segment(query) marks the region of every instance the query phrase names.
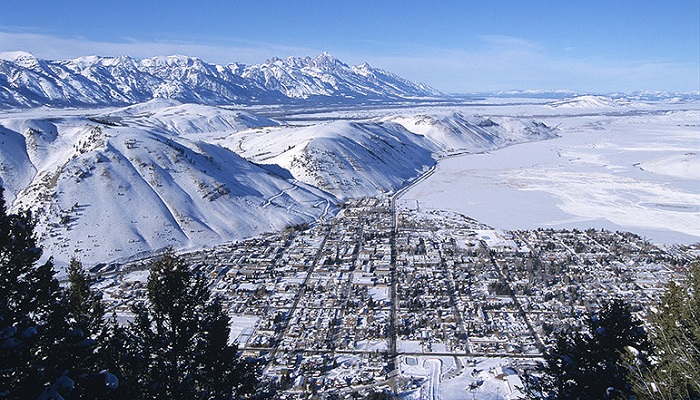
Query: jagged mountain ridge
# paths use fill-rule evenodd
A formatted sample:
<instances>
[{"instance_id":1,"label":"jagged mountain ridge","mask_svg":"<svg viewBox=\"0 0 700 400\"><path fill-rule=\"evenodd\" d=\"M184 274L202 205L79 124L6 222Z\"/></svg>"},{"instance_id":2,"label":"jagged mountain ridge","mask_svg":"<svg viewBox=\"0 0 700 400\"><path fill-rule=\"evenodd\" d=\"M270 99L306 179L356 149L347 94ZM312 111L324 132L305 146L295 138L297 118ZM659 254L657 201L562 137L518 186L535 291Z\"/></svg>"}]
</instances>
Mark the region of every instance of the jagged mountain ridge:
<instances>
[{"instance_id":1,"label":"jagged mountain ridge","mask_svg":"<svg viewBox=\"0 0 700 400\"><path fill-rule=\"evenodd\" d=\"M350 66L326 53L314 58L290 57L286 59L273 58L261 64L247 66L237 63L225 65L209 64L197 58L184 56L164 56L137 60L126 56L112 57L91 56L59 61L43 60L25 52L0 53L0 107L8 108L48 106L55 107L86 107L131 105L159 98L173 99L183 102L213 105L232 104L280 104L310 99L343 102L357 102L369 100L394 100L443 96L440 92L426 85L413 83L386 71L368 65Z\"/></svg>"},{"instance_id":2,"label":"jagged mountain ridge","mask_svg":"<svg viewBox=\"0 0 700 400\"><path fill-rule=\"evenodd\" d=\"M340 97L348 99L357 98L395 98L441 96L439 92L426 85L414 83L380 69L373 68L366 63L356 66L349 66L325 52L314 59L309 57L303 58L290 57L285 60L274 58L262 64L254 65L244 69L241 75L259 83L269 90L279 91L291 98L306 98L319 95Z\"/></svg>"}]
</instances>

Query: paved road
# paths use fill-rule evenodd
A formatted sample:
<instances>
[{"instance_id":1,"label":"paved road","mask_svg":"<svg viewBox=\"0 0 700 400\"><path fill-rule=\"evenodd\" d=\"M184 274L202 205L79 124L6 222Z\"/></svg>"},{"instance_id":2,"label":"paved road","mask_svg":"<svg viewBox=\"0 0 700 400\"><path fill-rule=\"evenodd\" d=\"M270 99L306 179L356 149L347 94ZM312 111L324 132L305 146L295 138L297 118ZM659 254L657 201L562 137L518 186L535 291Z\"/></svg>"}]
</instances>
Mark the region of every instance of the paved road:
<instances>
[{"instance_id":1,"label":"paved road","mask_svg":"<svg viewBox=\"0 0 700 400\"><path fill-rule=\"evenodd\" d=\"M393 231L397 233L398 227L396 208L396 201L408 191L415 186L422 182L429 177L434 173L436 169L438 164L436 162L433 166L422 175L413 181L411 183L395 192L390 198L391 204L391 211L393 215Z\"/></svg>"},{"instance_id":2,"label":"paved road","mask_svg":"<svg viewBox=\"0 0 700 400\"><path fill-rule=\"evenodd\" d=\"M440 375L441 365L441 360L437 359L428 359L424 361L424 367L430 370L429 376L430 378L430 382L427 389L427 394L426 398L429 400L436 400L440 399L439 392Z\"/></svg>"},{"instance_id":3,"label":"paved road","mask_svg":"<svg viewBox=\"0 0 700 400\"><path fill-rule=\"evenodd\" d=\"M389 325L389 370L397 370L397 338L396 327L398 298L397 287L396 259L397 255L396 240L396 235L398 231L398 218L396 210L396 200L412 187L421 182L434 173L437 166L437 162L426 172L408 185L395 192L390 198L390 211L392 215L392 227L390 235L391 261L390 259L390 297L391 301Z\"/></svg>"},{"instance_id":4,"label":"paved road","mask_svg":"<svg viewBox=\"0 0 700 400\"><path fill-rule=\"evenodd\" d=\"M524 309L511 285L511 280L506 269L500 265L494 256L489 250L488 246L484 240L480 240L482 247L486 250L489 255L490 260L492 264L497 271L502 281L508 286L511 298L514 304L518 309L520 314L523 318L540 352L544 353L545 345L537 332L534 328L530 320L529 316Z\"/></svg>"},{"instance_id":5,"label":"paved road","mask_svg":"<svg viewBox=\"0 0 700 400\"><path fill-rule=\"evenodd\" d=\"M274 344L269 356L269 360L274 360L276 354L280 343L285 336L289 327L289 322L292 318L296 309L301 299L304 295L307 284L320 259L333 226L329 225L318 250L311 265L309 266L304 280L300 287L295 299L275 338ZM267 368L270 368L274 363L270 362Z\"/></svg>"},{"instance_id":6,"label":"paved road","mask_svg":"<svg viewBox=\"0 0 700 400\"><path fill-rule=\"evenodd\" d=\"M455 288L454 276L451 270L448 269L446 264L444 261L440 264L444 274L447 279L446 282L447 290L451 305L452 310L456 321L457 333L459 337L465 336L465 340L466 354L468 355L472 353L471 345L468 336L469 332L465 329L460 310L457 306L457 302L455 296L456 289Z\"/></svg>"}]
</instances>

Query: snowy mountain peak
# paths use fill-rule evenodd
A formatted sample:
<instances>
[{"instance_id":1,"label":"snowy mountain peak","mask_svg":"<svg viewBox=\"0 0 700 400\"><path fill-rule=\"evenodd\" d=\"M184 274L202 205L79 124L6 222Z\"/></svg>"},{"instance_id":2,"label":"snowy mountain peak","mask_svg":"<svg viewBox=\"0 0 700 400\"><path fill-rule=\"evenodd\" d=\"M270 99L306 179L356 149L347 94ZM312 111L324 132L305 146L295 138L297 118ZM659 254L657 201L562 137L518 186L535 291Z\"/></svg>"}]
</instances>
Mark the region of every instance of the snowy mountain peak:
<instances>
[{"instance_id":1,"label":"snowy mountain peak","mask_svg":"<svg viewBox=\"0 0 700 400\"><path fill-rule=\"evenodd\" d=\"M107 57L93 55L91 56L85 56L64 62L64 65L71 69L71 70L78 71L94 69L99 67L104 68L127 68L135 66L135 60L127 56Z\"/></svg>"},{"instance_id":2,"label":"snowy mountain peak","mask_svg":"<svg viewBox=\"0 0 700 400\"><path fill-rule=\"evenodd\" d=\"M40 66L40 60L31 53L23 51L12 51L10 52L6 52L0 53L0 60L9 61L19 66L30 69L35 68Z\"/></svg>"},{"instance_id":3,"label":"snowy mountain peak","mask_svg":"<svg viewBox=\"0 0 700 400\"><path fill-rule=\"evenodd\" d=\"M24 51L11 51L7 52L0 52L0 60L10 61L20 63L22 59L36 59L36 57L31 53Z\"/></svg>"},{"instance_id":4,"label":"snowy mountain peak","mask_svg":"<svg viewBox=\"0 0 700 400\"><path fill-rule=\"evenodd\" d=\"M291 56L284 59L277 57L273 57L258 66L264 68L270 68L277 67L287 70L305 68L315 68L332 71L338 68L350 68L345 64L327 52L323 52L318 56L314 58L310 57L295 57Z\"/></svg>"},{"instance_id":5,"label":"snowy mountain peak","mask_svg":"<svg viewBox=\"0 0 700 400\"><path fill-rule=\"evenodd\" d=\"M196 65L200 65L203 63L199 58L182 55L172 55L168 56L157 56L142 60L140 64L151 67L159 66L166 67L190 67Z\"/></svg>"},{"instance_id":6,"label":"snowy mountain peak","mask_svg":"<svg viewBox=\"0 0 700 400\"><path fill-rule=\"evenodd\" d=\"M369 64L365 62L357 66L352 67L354 72L361 75L366 77L369 76L374 75L372 71L373 71L373 69Z\"/></svg>"},{"instance_id":7,"label":"snowy mountain peak","mask_svg":"<svg viewBox=\"0 0 700 400\"><path fill-rule=\"evenodd\" d=\"M273 57L265 61L263 64L278 64L283 62L284 61L280 58L276 56ZM290 58L292 58L291 56Z\"/></svg>"},{"instance_id":8,"label":"snowy mountain peak","mask_svg":"<svg viewBox=\"0 0 700 400\"><path fill-rule=\"evenodd\" d=\"M339 60L331 55L329 52L324 52L315 58L314 63L316 67L328 70L332 70L336 68L348 68L347 64L343 63Z\"/></svg>"},{"instance_id":9,"label":"snowy mountain peak","mask_svg":"<svg viewBox=\"0 0 700 400\"><path fill-rule=\"evenodd\" d=\"M313 98L345 103L368 100L404 100L409 98L442 96L429 86L414 83L378 69L374 69L365 63L358 67L351 67L326 52L314 58L290 57L284 60L276 57L257 65L231 64L224 66L207 63L198 58L181 55L161 56L135 60L127 56L111 57L90 56L61 61L40 60L25 51L0 54L2 65L0 72L0 108L51 106L65 107L108 106L121 106L146 102L155 98L167 98L185 102L215 105L220 104L277 104Z\"/></svg>"}]
</instances>

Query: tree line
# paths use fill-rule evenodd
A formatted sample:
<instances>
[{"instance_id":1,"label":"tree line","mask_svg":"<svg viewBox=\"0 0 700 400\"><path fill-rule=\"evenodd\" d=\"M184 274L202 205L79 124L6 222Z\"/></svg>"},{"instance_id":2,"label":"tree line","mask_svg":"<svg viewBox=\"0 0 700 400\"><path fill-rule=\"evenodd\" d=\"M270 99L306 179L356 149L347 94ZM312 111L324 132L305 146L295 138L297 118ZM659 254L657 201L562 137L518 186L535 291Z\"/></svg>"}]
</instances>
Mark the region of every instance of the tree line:
<instances>
[{"instance_id":1,"label":"tree line","mask_svg":"<svg viewBox=\"0 0 700 400\"><path fill-rule=\"evenodd\" d=\"M229 318L218 298L212 296L205 277L197 273L171 252L152 262L147 283L147 301L131 306L132 319L120 322L116 314L107 315L99 292L93 289L93 280L78 261L73 260L68 269L68 285L60 286L51 260L39 264L42 254L34 234L35 222L29 211L8 214L0 186L0 399L209 399L264 398L270 394L259 385L259 363L239 356L237 346L229 343Z\"/></svg>"}]
</instances>

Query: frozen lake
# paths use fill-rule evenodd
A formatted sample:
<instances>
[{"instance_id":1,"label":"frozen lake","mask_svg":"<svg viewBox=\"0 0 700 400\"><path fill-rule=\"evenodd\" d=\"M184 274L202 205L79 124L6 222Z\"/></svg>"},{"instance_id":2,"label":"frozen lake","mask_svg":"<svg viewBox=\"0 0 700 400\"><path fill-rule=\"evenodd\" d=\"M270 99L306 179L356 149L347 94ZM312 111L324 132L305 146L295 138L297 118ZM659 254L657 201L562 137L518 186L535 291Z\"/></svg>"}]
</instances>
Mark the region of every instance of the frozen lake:
<instances>
[{"instance_id":1,"label":"frozen lake","mask_svg":"<svg viewBox=\"0 0 700 400\"><path fill-rule=\"evenodd\" d=\"M458 156L441 160L434 174L404 194L398 204L404 207L419 207L423 209L450 209L464 214L494 227L504 229L565 228L601 228L631 231L658 243L692 243L700 241L700 109L666 111L656 109L645 113L597 115L582 112L578 115L538 116L545 123L559 128L559 139L516 145L489 153Z\"/></svg>"}]
</instances>

